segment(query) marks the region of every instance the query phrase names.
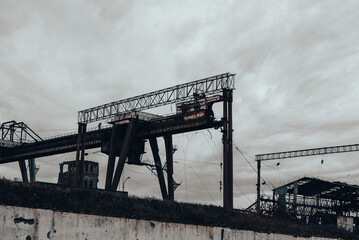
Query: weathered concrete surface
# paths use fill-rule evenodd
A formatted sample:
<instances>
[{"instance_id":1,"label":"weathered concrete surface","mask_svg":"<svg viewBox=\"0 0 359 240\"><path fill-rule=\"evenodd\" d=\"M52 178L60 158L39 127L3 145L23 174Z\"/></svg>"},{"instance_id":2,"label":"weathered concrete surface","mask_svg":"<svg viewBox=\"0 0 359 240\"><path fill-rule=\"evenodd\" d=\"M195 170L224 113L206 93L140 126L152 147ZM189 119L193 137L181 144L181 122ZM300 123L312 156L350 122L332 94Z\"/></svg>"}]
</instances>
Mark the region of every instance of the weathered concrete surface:
<instances>
[{"instance_id":1,"label":"weathered concrete surface","mask_svg":"<svg viewBox=\"0 0 359 240\"><path fill-rule=\"evenodd\" d=\"M222 228L159 222L155 221L142 220L108 217L82 214L55 212L50 210L36 209L6 206L0 205L0 240L11 240L15 239L22 240L45 240L49 239L56 240L65 240L69 239L78 240L105 240L109 239L124 240L157 240L161 239L170 240L245 240L289 240L293 239L303 240L308 238L293 237L289 235L257 233L250 231L237 230ZM313 237L309 240L324 240L329 238L323 238Z\"/></svg>"}]
</instances>

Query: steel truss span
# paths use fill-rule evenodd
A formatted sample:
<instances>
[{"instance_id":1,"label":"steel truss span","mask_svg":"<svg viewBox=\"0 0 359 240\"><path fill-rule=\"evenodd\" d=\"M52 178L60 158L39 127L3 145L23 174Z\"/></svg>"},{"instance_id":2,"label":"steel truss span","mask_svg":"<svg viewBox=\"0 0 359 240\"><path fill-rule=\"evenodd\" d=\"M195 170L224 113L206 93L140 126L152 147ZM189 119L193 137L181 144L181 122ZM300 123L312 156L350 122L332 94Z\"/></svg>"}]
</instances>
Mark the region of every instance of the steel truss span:
<instances>
[{"instance_id":1,"label":"steel truss span","mask_svg":"<svg viewBox=\"0 0 359 240\"><path fill-rule=\"evenodd\" d=\"M309 149L293 151L282 152L265 154L256 155L255 158L256 161L274 160L281 159L298 157L302 157L318 155L330 154L339 153L350 152L359 151L359 144L351 144L353 145L348 145L338 146L328 147Z\"/></svg>"},{"instance_id":2,"label":"steel truss span","mask_svg":"<svg viewBox=\"0 0 359 240\"><path fill-rule=\"evenodd\" d=\"M78 112L78 123L89 123L111 118L117 115L129 112L139 111L185 101L192 100L194 95L199 94L204 94L206 97L222 93L223 89L234 90L234 78L235 74L227 73L222 74L187 83L141 95L110 103L84 110Z\"/></svg>"}]
</instances>

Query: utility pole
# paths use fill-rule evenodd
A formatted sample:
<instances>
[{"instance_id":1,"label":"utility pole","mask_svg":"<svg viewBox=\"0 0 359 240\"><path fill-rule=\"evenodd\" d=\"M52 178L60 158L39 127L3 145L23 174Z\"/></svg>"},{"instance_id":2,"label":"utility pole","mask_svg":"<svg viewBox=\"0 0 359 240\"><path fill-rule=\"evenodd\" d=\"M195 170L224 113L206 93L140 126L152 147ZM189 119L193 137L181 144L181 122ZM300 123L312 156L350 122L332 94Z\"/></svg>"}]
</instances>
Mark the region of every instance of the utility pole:
<instances>
[{"instance_id":1,"label":"utility pole","mask_svg":"<svg viewBox=\"0 0 359 240\"><path fill-rule=\"evenodd\" d=\"M125 182L129 179L131 178L129 177L127 177L123 182L122 189L123 193L125 189Z\"/></svg>"}]
</instances>

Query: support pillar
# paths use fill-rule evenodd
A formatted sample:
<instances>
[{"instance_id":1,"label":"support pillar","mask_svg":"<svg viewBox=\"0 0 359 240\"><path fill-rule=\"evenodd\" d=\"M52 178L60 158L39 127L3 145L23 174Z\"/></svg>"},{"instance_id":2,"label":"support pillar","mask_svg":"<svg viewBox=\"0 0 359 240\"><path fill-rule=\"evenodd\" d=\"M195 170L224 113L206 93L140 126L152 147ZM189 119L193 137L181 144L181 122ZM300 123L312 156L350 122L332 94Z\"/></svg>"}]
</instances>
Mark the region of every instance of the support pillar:
<instances>
[{"instance_id":1,"label":"support pillar","mask_svg":"<svg viewBox=\"0 0 359 240\"><path fill-rule=\"evenodd\" d=\"M159 154L159 152L157 140L156 138L150 138L149 140L152 152L154 159L156 169L159 182L162 196L163 200L167 200L168 198L165 182L163 172L163 170Z\"/></svg>"},{"instance_id":2,"label":"support pillar","mask_svg":"<svg viewBox=\"0 0 359 240\"><path fill-rule=\"evenodd\" d=\"M20 169L23 182L27 183L29 182L28 180L28 176L26 166L25 160L21 160L17 162L19 162L19 165Z\"/></svg>"},{"instance_id":3,"label":"support pillar","mask_svg":"<svg viewBox=\"0 0 359 240\"><path fill-rule=\"evenodd\" d=\"M114 169L116 157L116 153L119 147L117 143L120 141L118 141L119 137L119 126L116 124L114 124L112 128L111 141L110 139L109 150L109 154L108 161L106 178L105 189L108 190L110 189L112 182Z\"/></svg>"},{"instance_id":4,"label":"support pillar","mask_svg":"<svg viewBox=\"0 0 359 240\"><path fill-rule=\"evenodd\" d=\"M233 142L232 123L232 91L227 89L223 89L223 120L222 118L223 124L223 181L224 185L223 192L223 202L224 208L233 209L233 151L232 147Z\"/></svg>"},{"instance_id":5,"label":"support pillar","mask_svg":"<svg viewBox=\"0 0 359 240\"><path fill-rule=\"evenodd\" d=\"M259 215L260 213L260 189L261 185L260 181L261 177L260 175L261 171L261 160L257 160L257 183L256 185L257 189L257 193L256 210Z\"/></svg>"},{"instance_id":6,"label":"support pillar","mask_svg":"<svg viewBox=\"0 0 359 240\"><path fill-rule=\"evenodd\" d=\"M29 173L30 179L30 183L36 182L36 170L35 159L33 158L29 159L28 158L29 168Z\"/></svg>"},{"instance_id":7,"label":"support pillar","mask_svg":"<svg viewBox=\"0 0 359 240\"><path fill-rule=\"evenodd\" d=\"M76 167L74 177L74 187L80 187L82 186L83 174L83 165L85 154L86 131L87 124L85 123L78 123L78 137L77 142L76 161ZM80 158L81 155L81 160Z\"/></svg>"},{"instance_id":8,"label":"support pillar","mask_svg":"<svg viewBox=\"0 0 359 240\"><path fill-rule=\"evenodd\" d=\"M293 205L292 203L293 209L293 213L296 214L297 212L297 203L298 189L298 185L299 187L298 181L296 181L294 182L293 195ZM290 201L289 202L290 204Z\"/></svg>"},{"instance_id":9,"label":"support pillar","mask_svg":"<svg viewBox=\"0 0 359 240\"><path fill-rule=\"evenodd\" d=\"M174 189L173 170L173 146L172 135L167 135L165 136L164 136L166 152L167 171L167 175L168 191L168 198L170 201L174 201Z\"/></svg>"},{"instance_id":10,"label":"support pillar","mask_svg":"<svg viewBox=\"0 0 359 240\"><path fill-rule=\"evenodd\" d=\"M117 188L120 181L120 180L125 163L125 162L129 148L130 143L132 139L134 124L131 120L128 124L128 125L124 141L121 148L120 155L116 170L115 174L110 190L115 191L116 191Z\"/></svg>"}]
</instances>

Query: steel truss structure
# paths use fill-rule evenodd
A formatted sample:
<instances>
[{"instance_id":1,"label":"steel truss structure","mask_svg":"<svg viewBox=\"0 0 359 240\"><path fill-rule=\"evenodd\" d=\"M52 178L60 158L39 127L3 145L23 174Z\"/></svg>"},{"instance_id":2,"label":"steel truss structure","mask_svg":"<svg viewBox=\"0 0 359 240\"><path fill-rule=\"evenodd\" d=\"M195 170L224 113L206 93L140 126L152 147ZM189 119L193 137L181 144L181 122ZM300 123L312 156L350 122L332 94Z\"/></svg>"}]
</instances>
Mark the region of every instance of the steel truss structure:
<instances>
[{"instance_id":1,"label":"steel truss structure","mask_svg":"<svg viewBox=\"0 0 359 240\"><path fill-rule=\"evenodd\" d=\"M21 172L22 170L23 181L27 181L25 160L29 158L29 164L31 159L69 152L76 152L76 166L74 176L74 187L80 187L83 176L83 164L85 160L85 151L92 148L101 148L101 152L108 155L105 189L111 191L117 190L125 163L145 166L149 163L142 162L141 157L144 152L144 143L149 141L153 157L154 165L152 166L158 179L163 200L174 201L174 191L178 185L173 178L173 156L174 150L172 140L172 135L176 134L212 128L221 128L223 136L223 180L224 184L223 199L224 208L233 209L233 149L232 106L235 74L226 73L153 92L88 109L78 113L78 133L70 134L32 142L25 144L21 143L11 147L0 147L0 164L10 162L19 161ZM176 103L176 114L162 116L139 111ZM112 127L102 128L100 124L97 129L88 129L86 124L105 119L111 120ZM215 119L212 104L223 101L223 118ZM165 164L161 162L157 138L164 137L165 149ZM29 167L33 168L34 164Z\"/></svg>"},{"instance_id":2,"label":"steel truss structure","mask_svg":"<svg viewBox=\"0 0 359 240\"><path fill-rule=\"evenodd\" d=\"M318 155L330 154L341 153L359 151L359 144L353 144L351 145L335 146L329 147L317 148L300 150L283 152L272 153L262 154L256 155L255 158L256 161L269 160L276 160L290 158L300 157L304 157Z\"/></svg>"},{"instance_id":3,"label":"steel truss structure","mask_svg":"<svg viewBox=\"0 0 359 240\"><path fill-rule=\"evenodd\" d=\"M349 145L346 145L326 147L309 149L298 150L272 153L262 154L255 155L255 159L257 162L257 195L256 208L258 213L262 212L261 211L260 200L261 171L261 161L277 160L291 158L300 157L304 157L329 154L342 153L350 152L359 151L359 144L353 144Z\"/></svg>"},{"instance_id":4,"label":"steel truss structure","mask_svg":"<svg viewBox=\"0 0 359 240\"><path fill-rule=\"evenodd\" d=\"M336 226L338 216L352 217L357 226L359 222L359 186L355 185L351 185L341 182L331 182L315 178L304 177L302 178L273 189L273 197L262 195L260 199L261 211L262 215L289 217L306 224L310 224L331 225ZM358 228L353 230L357 232Z\"/></svg>"},{"instance_id":5,"label":"steel truss structure","mask_svg":"<svg viewBox=\"0 0 359 240\"><path fill-rule=\"evenodd\" d=\"M15 147L24 144L34 143L44 140L23 122L9 121L2 124L0 128L1 133L0 148L3 151L8 152L12 149L17 148ZM35 158L28 158L29 173L30 177L30 182L35 182L36 180L36 173L37 171L35 163ZM24 159L21 159L18 161L22 177L24 182L29 182L29 178L28 177L26 164Z\"/></svg>"},{"instance_id":6,"label":"steel truss structure","mask_svg":"<svg viewBox=\"0 0 359 240\"><path fill-rule=\"evenodd\" d=\"M4 123L0 126L1 135L1 139L5 146L5 141L7 141L13 143L25 143L41 141L43 139L38 135L30 128L24 123L23 122L9 121ZM30 139L26 138L29 137Z\"/></svg>"},{"instance_id":7,"label":"steel truss structure","mask_svg":"<svg viewBox=\"0 0 359 240\"><path fill-rule=\"evenodd\" d=\"M85 138L86 124L105 119L112 119L113 126L110 141L107 148L107 152L109 156L108 161L105 189L115 191L118 187L126 160L131 164L144 165L139 158L144 151L144 138L135 138L136 134L150 130L155 136L148 137L154 160L156 172L160 186L163 200L174 200L175 181L173 179L173 157L172 134L164 134L160 131L173 129L179 133L184 132L181 128L193 128L202 121L204 125L215 127L216 123L212 109L212 105L216 102L223 102L223 117L218 126L223 127L223 180L224 184L223 199L224 208L233 209L233 146L232 109L234 82L234 74L226 73L153 92L107 104L79 112L79 128L76 159L77 165L75 176L81 176L75 182L81 182L82 171L81 164L84 160L85 143L80 140ZM176 115L160 116L146 113L150 115L145 118L140 110L150 109L176 102ZM167 174L167 181L168 187L166 187L165 178L156 137L164 137L165 143ZM120 157L115 168L116 156ZM156 128L156 124L161 126L160 129Z\"/></svg>"},{"instance_id":8,"label":"steel truss structure","mask_svg":"<svg viewBox=\"0 0 359 240\"><path fill-rule=\"evenodd\" d=\"M126 113L139 111L176 103L184 102L193 99L194 94L203 95L207 97L221 93L223 89L234 90L234 78L235 74L226 73L182 84L145 94L110 103L84 110L78 112L78 123L88 123L108 119Z\"/></svg>"}]
</instances>

